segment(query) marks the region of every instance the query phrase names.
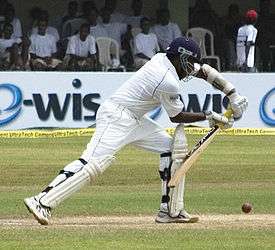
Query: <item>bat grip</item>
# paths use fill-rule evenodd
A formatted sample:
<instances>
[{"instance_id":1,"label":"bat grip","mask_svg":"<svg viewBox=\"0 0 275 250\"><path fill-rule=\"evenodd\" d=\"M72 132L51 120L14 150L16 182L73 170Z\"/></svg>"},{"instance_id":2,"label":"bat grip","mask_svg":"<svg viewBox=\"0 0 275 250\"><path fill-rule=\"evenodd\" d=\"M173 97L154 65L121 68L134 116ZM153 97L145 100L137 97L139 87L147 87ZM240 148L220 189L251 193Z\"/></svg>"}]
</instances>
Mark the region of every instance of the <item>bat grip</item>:
<instances>
[{"instance_id":1,"label":"bat grip","mask_svg":"<svg viewBox=\"0 0 275 250\"><path fill-rule=\"evenodd\" d=\"M232 114L233 116L233 111L230 107L229 110L228 108L224 114L224 116L228 118L228 119L231 118Z\"/></svg>"}]
</instances>

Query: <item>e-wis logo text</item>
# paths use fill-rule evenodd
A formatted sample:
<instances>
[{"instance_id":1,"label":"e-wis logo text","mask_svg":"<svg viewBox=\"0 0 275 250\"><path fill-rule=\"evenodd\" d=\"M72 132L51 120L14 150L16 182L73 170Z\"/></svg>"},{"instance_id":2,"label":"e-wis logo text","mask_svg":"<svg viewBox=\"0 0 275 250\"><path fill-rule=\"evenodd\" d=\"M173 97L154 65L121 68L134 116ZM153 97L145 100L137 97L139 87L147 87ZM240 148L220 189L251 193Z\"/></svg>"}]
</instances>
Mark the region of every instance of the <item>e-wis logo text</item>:
<instances>
[{"instance_id":1,"label":"e-wis logo text","mask_svg":"<svg viewBox=\"0 0 275 250\"><path fill-rule=\"evenodd\" d=\"M40 120L45 121L49 119L51 112L57 121L63 121L66 117L68 110L69 106L72 105L72 119L75 121L95 121L96 113L100 105L93 100L100 99L100 93L91 93L84 96L79 93L67 93L62 102L56 93L48 93L48 102L46 103L43 99L41 94L37 93L32 93L32 99L23 99L21 90L15 85L10 83L0 84L0 92L2 88L8 91L12 94L12 103L8 107L3 109L2 113L0 109L0 126L6 125L15 119L20 113L22 109L22 105L29 107L34 107L38 116ZM81 81L78 79L74 79L72 83L73 87L77 89L81 88ZM82 115L83 108L89 111L91 111L92 115ZM1 113L9 114L9 116L3 119L1 117Z\"/></svg>"}]
</instances>

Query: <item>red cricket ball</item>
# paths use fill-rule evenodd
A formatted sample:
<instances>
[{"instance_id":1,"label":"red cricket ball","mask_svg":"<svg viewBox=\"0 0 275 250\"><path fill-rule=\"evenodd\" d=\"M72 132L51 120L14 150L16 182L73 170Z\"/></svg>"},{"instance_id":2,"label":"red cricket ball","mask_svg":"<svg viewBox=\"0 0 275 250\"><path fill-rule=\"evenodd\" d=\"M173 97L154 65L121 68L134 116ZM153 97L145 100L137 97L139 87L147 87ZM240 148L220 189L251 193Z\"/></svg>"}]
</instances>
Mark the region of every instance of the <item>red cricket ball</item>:
<instances>
[{"instance_id":1,"label":"red cricket ball","mask_svg":"<svg viewBox=\"0 0 275 250\"><path fill-rule=\"evenodd\" d=\"M249 203L247 202L243 204L242 207L242 211L245 213L250 213L252 210L252 205Z\"/></svg>"}]
</instances>

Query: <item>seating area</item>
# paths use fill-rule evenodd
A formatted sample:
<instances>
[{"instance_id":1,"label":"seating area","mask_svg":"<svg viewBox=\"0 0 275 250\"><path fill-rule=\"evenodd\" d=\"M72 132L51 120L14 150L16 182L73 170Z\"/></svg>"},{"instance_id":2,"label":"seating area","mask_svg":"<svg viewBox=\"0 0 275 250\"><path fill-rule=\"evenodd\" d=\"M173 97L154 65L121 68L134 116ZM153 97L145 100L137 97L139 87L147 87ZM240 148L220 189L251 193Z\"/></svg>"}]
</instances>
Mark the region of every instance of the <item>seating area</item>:
<instances>
[{"instance_id":1,"label":"seating area","mask_svg":"<svg viewBox=\"0 0 275 250\"><path fill-rule=\"evenodd\" d=\"M49 2L49 6L44 2L40 4L28 2L22 16L22 10L17 9L23 6L14 0L0 0L0 71L20 70L65 71L136 71L158 52L165 52L167 47L173 39L183 35L191 37L201 46L202 61L207 63L221 71L240 72L244 65L238 65L236 44L239 28L245 24L245 17L241 12L240 8L244 8L241 3L227 3L228 12L223 16L219 15L208 0L197 0L189 4L188 17L183 17L177 24L175 15L171 17L169 7L174 6L166 1L152 1L152 6L157 7L149 11L148 4L141 0L132 0L128 7L126 2L105 0L102 2L98 0L74 0L61 4L65 8L61 10L53 10L54 6L60 6L60 3ZM253 46L253 58L255 56L254 72L271 72L275 70L275 55L274 50L275 36L272 28L275 24L274 14L270 12L271 3L267 1L261 1L259 12L263 9L269 11L255 19L256 41ZM118 6L125 5L125 9L119 10ZM55 16L58 11L61 15ZM147 11L143 10L146 5Z\"/></svg>"}]
</instances>

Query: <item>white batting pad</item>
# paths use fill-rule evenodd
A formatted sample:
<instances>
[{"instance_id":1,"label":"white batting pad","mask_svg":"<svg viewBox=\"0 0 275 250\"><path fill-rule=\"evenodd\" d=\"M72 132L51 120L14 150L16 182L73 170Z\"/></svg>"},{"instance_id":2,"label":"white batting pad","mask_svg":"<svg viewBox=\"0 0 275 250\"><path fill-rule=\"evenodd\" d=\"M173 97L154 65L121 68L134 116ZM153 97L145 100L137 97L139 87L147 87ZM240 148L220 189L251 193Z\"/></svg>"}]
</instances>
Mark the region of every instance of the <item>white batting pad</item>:
<instances>
[{"instance_id":1,"label":"white batting pad","mask_svg":"<svg viewBox=\"0 0 275 250\"><path fill-rule=\"evenodd\" d=\"M98 175L100 174L110 166L114 159L114 157L110 155L106 155L101 157L93 158L80 170L72 176L66 179L65 181L54 187L41 198L40 201L41 204L47 207L54 208L60 203L71 195L87 184Z\"/></svg>"},{"instance_id":2,"label":"white batting pad","mask_svg":"<svg viewBox=\"0 0 275 250\"><path fill-rule=\"evenodd\" d=\"M171 174L172 176L175 172L181 165L183 163L187 153L188 153L188 148L187 139L184 130L184 126L183 124L179 124L176 128L175 130L173 143L172 154L172 158L173 160L171 168ZM171 188L170 190L169 197L170 197L169 208L170 216L174 217L178 216L180 212L184 209L184 194L185 180L185 176L183 176L181 181L180 182L175 188Z\"/></svg>"}]
</instances>

